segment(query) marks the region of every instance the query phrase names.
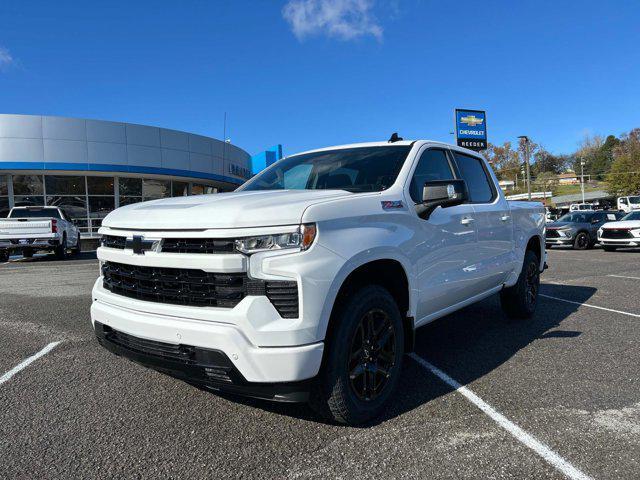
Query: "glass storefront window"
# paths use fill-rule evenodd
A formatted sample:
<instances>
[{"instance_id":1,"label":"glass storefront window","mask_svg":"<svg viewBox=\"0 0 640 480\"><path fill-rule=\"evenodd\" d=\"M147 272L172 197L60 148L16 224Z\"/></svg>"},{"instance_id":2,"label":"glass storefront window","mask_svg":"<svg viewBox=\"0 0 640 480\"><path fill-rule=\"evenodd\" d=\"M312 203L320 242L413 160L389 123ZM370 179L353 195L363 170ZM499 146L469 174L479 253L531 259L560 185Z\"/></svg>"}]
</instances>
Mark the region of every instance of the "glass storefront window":
<instances>
[{"instance_id":1,"label":"glass storefront window","mask_svg":"<svg viewBox=\"0 0 640 480\"><path fill-rule=\"evenodd\" d=\"M47 175L45 178L45 184L47 195L85 195L85 177L81 176L57 176Z\"/></svg>"},{"instance_id":2,"label":"glass storefront window","mask_svg":"<svg viewBox=\"0 0 640 480\"><path fill-rule=\"evenodd\" d=\"M5 218L8 214L10 209L9 206L9 198L7 197L0 197L0 218Z\"/></svg>"},{"instance_id":3,"label":"glass storefront window","mask_svg":"<svg viewBox=\"0 0 640 480\"><path fill-rule=\"evenodd\" d=\"M98 218L103 218L110 212L115 209L115 204L114 197L103 197L91 196L88 197L89 203L89 215L91 219Z\"/></svg>"},{"instance_id":4,"label":"glass storefront window","mask_svg":"<svg viewBox=\"0 0 640 480\"><path fill-rule=\"evenodd\" d=\"M4 196L8 195L8 176L4 175L0 175L0 196L4 195Z\"/></svg>"},{"instance_id":5,"label":"glass storefront window","mask_svg":"<svg viewBox=\"0 0 640 480\"><path fill-rule=\"evenodd\" d=\"M122 206L129 205L135 203L142 202L142 198L140 197L123 197L121 196L119 200L119 205Z\"/></svg>"},{"instance_id":6,"label":"glass storefront window","mask_svg":"<svg viewBox=\"0 0 640 480\"><path fill-rule=\"evenodd\" d=\"M85 196L53 196L47 195L46 200L48 206L54 206L62 208L72 219L76 220L87 219L87 205Z\"/></svg>"},{"instance_id":7,"label":"glass storefront window","mask_svg":"<svg viewBox=\"0 0 640 480\"><path fill-rule=\"evenodd\" d=\"M195 184L195 182L192 186L192 195L210 194L217 193L217 189L214 187L209 185L199 184Z\"/></svg>"},{"instance_id":8,"label":"glass storefront window","mask_svg":"<svg viewBox=\"0 0 640 480\"><path fill-rule=\"evenodd\" d=\"M106 177L88 176L87 179L88 195L114 195L114 177ZM46 193L49 193L48 188Z\"/></svg>"},{"instance_id":9,"label":"glass storefront window","mask_svg":"<svg viewBox=\"0 0 640 480\"><path fill-rule=\"evenodd\" d=\"M43 177L40 175L13 175L13 185L14 195L43 195Z\"/></svg>"},{"instance_id":10,"label":"glass storefront window","mask_svg":"<svg viewBox=\"0 0 640 480\"><path fill-rule=\"evenodd\" d=\"M142 188L142 194L143 198L148 199L154 199L167 197L171 196L171 182L169 181L150 179L143 179Z\"/></svg>"},{"instance_id":11,"label":"glass storefront window","mask_svg":"<svg viewBox=\"0 0 640 480\"><path fill-rule=\"evenodd\" d=\"M174 197L183 196L187 196L188 194L188 183L184 182L173 181L172 184L172 196Z\"/></svg>"},{"instance_id":12,"label":"glass storefront window","mask_svg":"<svg viewBox=\"0 0 640 480\"><path fill-rule=\"evenodd\" d=\"M122 196L142 196L142 179L138 178L122 178L122 176L119 180L119 194Z\"/></svg>"},{"instance_id":13,"label":"glass storefront window","mask_svg":"<svg viewBox=\"0 0 640 480\"><path fill-rule=\"evenodd\" d=\"M44 206L44 196L14 196L14 206Z\"/></svg>"}]
</instances>

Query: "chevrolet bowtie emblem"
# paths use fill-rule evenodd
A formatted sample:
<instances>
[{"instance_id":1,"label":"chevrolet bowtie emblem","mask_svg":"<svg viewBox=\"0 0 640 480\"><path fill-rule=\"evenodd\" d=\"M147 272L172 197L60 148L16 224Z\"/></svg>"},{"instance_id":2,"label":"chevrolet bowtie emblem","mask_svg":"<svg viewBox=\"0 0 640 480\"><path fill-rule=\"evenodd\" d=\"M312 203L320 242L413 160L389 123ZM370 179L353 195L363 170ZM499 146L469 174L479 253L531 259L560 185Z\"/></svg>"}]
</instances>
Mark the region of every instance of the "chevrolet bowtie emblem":
<instances>
[{"instance_id":1,"label":"chevrolet bowtie emblem","mask_svg":"<svg viewBox=\"0 0 640 480\"><path fill-rule=\"evenodd\" d=\"M144 240L142 236L133 236L132 240L126 239L125 249L126 248L133 250L133 254L142 255L147 251L154 249L154 241L150 240Z\"/></svg>"},{"instance_id":2,"label":"chevrolet bowtie emblem","mask_svg":"<svg viewBox=\"0 0 640 480\"><path fill-rule=\"evenodd\" d=\"M469 115L467 116L459 118L461 122L473 127L481 124L484 122L484 118L479 118L473 115Z\"/></svg>"}]
</instances>

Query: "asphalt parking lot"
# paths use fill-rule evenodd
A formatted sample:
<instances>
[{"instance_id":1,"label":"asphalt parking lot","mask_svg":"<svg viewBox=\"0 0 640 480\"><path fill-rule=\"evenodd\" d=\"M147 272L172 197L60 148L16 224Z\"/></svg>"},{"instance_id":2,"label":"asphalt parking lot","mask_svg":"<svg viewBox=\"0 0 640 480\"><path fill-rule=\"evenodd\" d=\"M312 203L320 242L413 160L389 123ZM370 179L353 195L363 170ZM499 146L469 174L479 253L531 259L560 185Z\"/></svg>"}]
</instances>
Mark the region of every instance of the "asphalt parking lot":
<instances>
[{"instance_id":1,"label":"asphalt parking lot","mask_svg":"<svg viewBox=\"0 0 640 480\"><path fill-rule=\"evenodd\" d=\"M62 263L46 257L0 264L0 478L338 478L521 479L566 478L639 479L640 473L640 251L578 251L554 249L549 251L549 269L545 272L538 311L533 321L507 322L495 296L420 329L415 354L466 388L457 391L414 358L407 357L397 400L383 418L371 425L355 428L324 424L305 406L277 404L212 394L117 357L96 345L89 318L90 291L99 266L90 253ZM51 350L11 376L12 370L48 345ZM491 410L478 408L469 398L477 398ZM544 446L543 450L531 448L531 439ZM501 423L492 412L507 420Z\"/></svg>"}]
</instances>

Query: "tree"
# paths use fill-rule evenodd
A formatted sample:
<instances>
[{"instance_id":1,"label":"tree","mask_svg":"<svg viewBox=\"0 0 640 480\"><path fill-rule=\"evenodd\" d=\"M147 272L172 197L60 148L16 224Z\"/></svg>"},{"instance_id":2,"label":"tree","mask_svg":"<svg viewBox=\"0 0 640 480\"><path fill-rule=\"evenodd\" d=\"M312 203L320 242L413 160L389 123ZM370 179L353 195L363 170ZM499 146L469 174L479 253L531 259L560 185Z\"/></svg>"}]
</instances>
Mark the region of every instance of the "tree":
<instances>
[{"instance_id":1,"label":"tree","mask_svg":"<svg viewBox=\"0 0 640 480\"><path fill-rule=\"evenodd\" d=\"M640 129L635 129L623 136L613 149L613 160L611 168L607 178L608 188L609 192L618 196L635 195L640 194Z\"/></svg>"},{"instance_id":2,"label":"tree","mask_svg":"<svg viewBox=\"0 0 640 480\"><path fill-rule=\"evenodd\" d=\"M515 180L520 171L520 157L518 152L512 149L511 142L506 142L501 146L489 144L487 150L483 154L492 166L500 180Z\"/></svg>"},{"instance_id":3,"label":"tree","mask_svg":"<svg viewBox=\"0 0 640 480\"><path fill-rule=\"evenodd\" d=\"M544 149L541 145L535 155L535 162L532 167L532 170L535 175L539 175L542 173L549 172L556 175L564 172L569 162L569 158L564 155L554 155Z\"/></svg>"},{"instance_id":4,"label":"tree","mask_svg":"<svg viewBox=\"0 0 640 480\"><path fill-rule=\"evenodd\" d=\"M542 172L534 179L532 183L545 192L550 190L553 186L557 185L558 181L554 172Z\"/></svg>"}]
</instances>

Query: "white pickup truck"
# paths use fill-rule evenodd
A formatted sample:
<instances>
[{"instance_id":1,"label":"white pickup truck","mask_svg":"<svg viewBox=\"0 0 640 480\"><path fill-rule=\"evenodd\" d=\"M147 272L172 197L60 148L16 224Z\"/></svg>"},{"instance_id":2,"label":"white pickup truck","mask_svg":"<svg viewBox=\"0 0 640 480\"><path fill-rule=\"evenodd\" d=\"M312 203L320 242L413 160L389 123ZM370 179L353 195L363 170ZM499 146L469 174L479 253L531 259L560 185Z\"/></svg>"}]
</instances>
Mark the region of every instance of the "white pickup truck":
<instances>
[{"instance_id":1,"label":"white pickup truck","mask_svg":"<svg viewBox=\"0 0 640 480\"><path fill-rule=\"evenodd\" d=\"M541 203L507 202L494 175L482 157L466 149L430 141L397 141L329 147L284 158L260 173L232 193L166 199L127 206L112 212L103 220L101 246L97 252L102 271L94 286L91 318L99 342L110 351L207 388L281 401L307 401L320 413L339 422L355 424L379 415L394 393L405 353L412 351L415 329L498 292L508 317L531 318L536 307L540 274L545 266L544 234L545 212Z\"/></svg>"},{"instance_id":2,"label":"white pickup truck","mask_svg":"<svg viewBox=\"0 0 640 480\"><path fill-rule=\"evenodd\" d=\"M63 210L57 207L30 207L16 207L11 209L6 219L0 219L0 261L7 261L12 251L21 251L24 257L31 257L35 251L53 251L59 259L63 259L66 255L67 249L71 249L73 254L79 253L81 248L80 232Z\"/></svg>"}]
</instances>

